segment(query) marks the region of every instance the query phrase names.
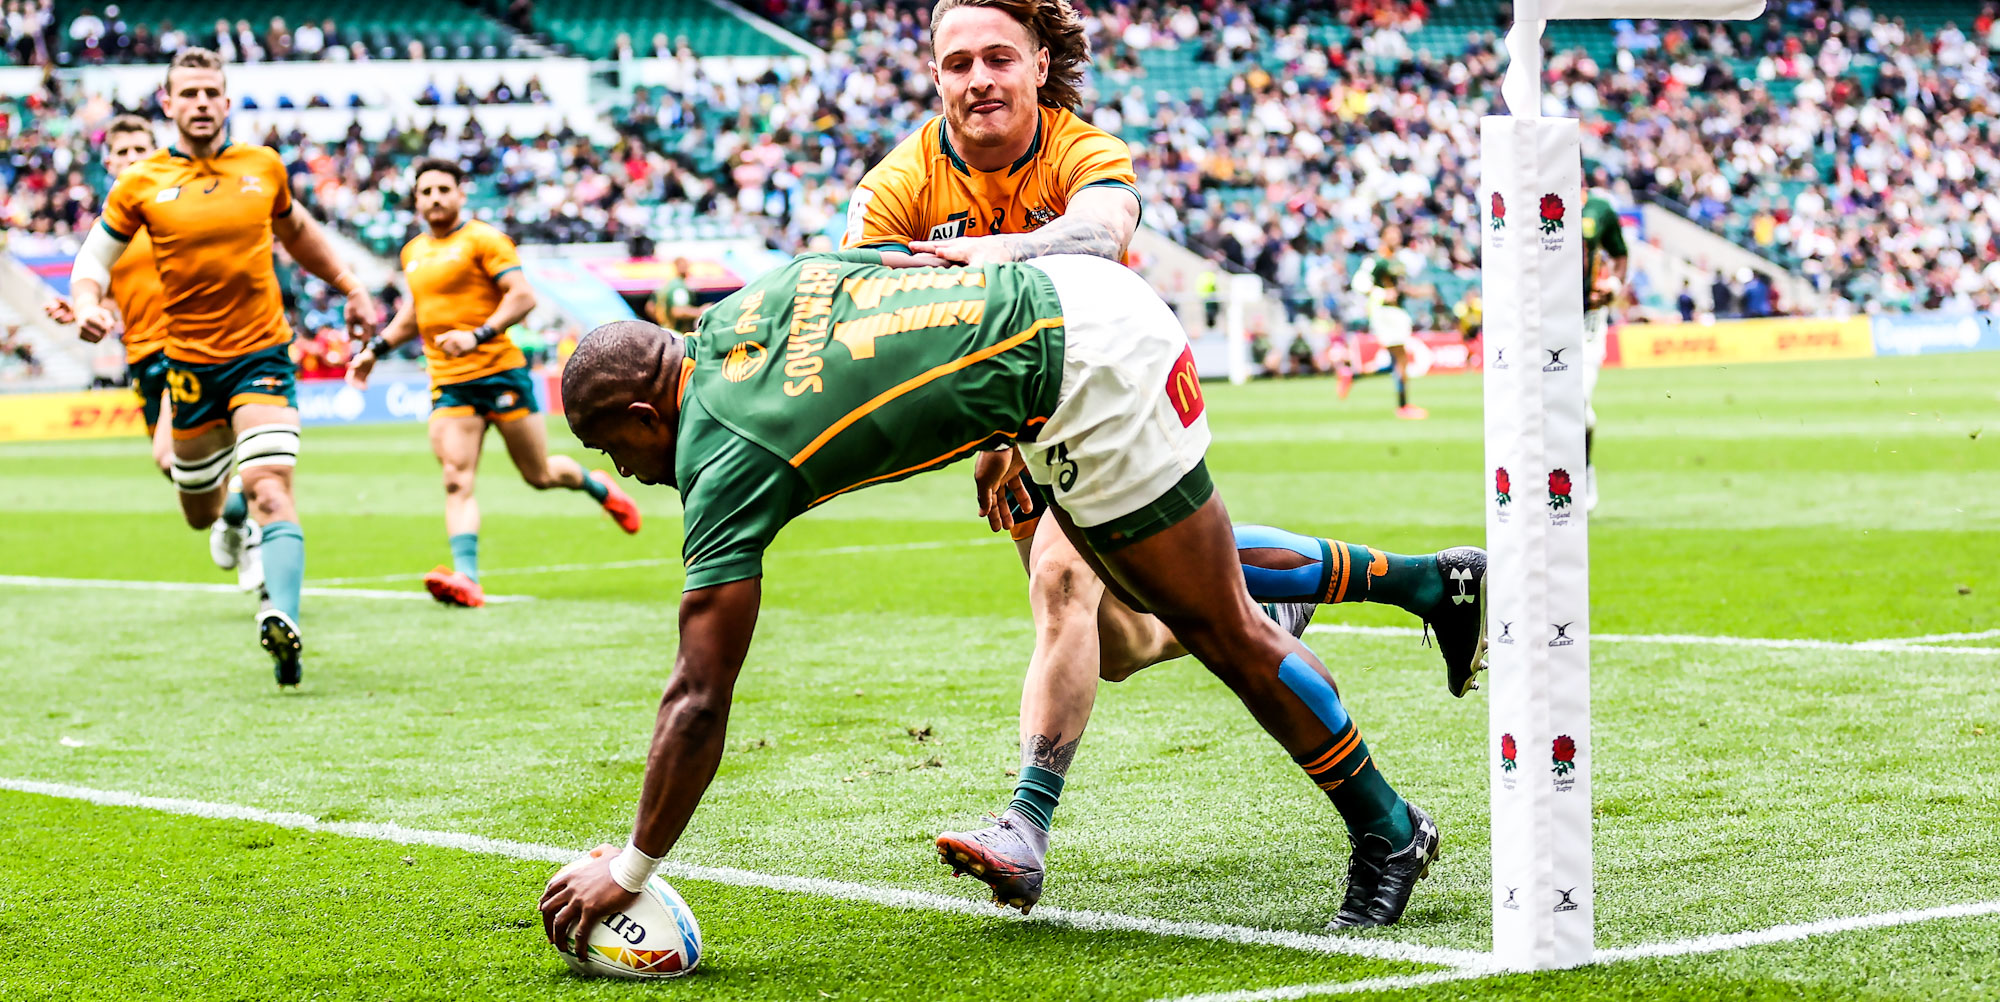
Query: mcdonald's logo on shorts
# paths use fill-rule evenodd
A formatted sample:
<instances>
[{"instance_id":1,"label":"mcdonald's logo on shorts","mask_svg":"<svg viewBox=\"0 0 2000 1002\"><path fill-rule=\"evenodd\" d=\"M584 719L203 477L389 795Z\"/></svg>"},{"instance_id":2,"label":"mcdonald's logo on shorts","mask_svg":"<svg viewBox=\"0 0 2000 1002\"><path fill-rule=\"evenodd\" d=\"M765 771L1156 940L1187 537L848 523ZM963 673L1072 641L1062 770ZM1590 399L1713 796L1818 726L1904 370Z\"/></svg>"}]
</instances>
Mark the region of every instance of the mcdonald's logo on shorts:
<instances>
[{"instance_id":1,"label":"mcdonald's logo on shorts","mask_svg":"<svg viewBox=\"0 0 2000 1002\"><path fill-rule=\"evenodd\" d=\"M1166 390L1171 403L1183 426L1188 427L1204 413L1205 404L1191 348L1186 346L1170 370L1167 381Z\"/></svg>"}]
</instances>

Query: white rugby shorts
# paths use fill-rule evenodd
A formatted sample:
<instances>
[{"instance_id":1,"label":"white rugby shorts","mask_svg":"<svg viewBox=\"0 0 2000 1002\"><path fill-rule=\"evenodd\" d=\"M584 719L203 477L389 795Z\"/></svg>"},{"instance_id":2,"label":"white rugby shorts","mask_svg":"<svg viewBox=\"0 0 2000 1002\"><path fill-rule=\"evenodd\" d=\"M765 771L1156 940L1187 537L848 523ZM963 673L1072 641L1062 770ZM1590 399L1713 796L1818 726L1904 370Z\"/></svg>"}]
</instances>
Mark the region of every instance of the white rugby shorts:
<instances>
[{"instance_id":1,"label":"white rugby shorts","mask_svg":"<svg viewBox=\"0 0 2000 1002\"><path fill-rule=\"evenodd\" d=\"M1414 332L1414 321L1407 310L1397 305L1381 305L1370 308L1368 315L1369 332L1383 348L1404 347L1410 345Z\"/></svg>"},{"instance_id":2,"label":"white rugby shorts","mask_svg":"<svg viewBox=\"0 0 2000 1002\"><path fill-rule=\"evenodd\" d=\"M1050 275L1063 309L1063 368L1058 404L1033 442L1020 445L1030 478L1046 487L1079 528L1095 526L1132 514L1163 498L1202 461L1211 438L1191 348L1177 317L1141 277L1121 264L1094 256L1057 255L1026 262Z\"/></svg>"},{"instance_id":3,"label":"white rugby shorts","mask_svg":"<svg viewBox=\"0 0 2000 1002\"><path fill-rule=\"evenodd\" d=\"M1586 422L1588 427L1594 428L1596 417L1594 410L1590 406L1601 370L1607 357L1610 310L1606 308L1584 311L1584 359L1583 386L1587 409Z\"/></svg>"}]
</instances>

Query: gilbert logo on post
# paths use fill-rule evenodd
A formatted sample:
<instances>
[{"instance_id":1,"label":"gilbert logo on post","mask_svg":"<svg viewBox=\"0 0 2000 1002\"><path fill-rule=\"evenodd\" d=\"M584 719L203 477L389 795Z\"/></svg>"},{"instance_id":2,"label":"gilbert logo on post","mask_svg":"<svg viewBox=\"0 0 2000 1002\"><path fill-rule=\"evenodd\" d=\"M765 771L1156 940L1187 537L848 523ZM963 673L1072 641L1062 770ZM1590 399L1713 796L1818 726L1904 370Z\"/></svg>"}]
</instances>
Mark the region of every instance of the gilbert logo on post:
<instances>
[{"instance_id":1,"label":"gilbert logo on post","mask_svg":"<svg viewBox=\"0 0 2000 1002\"><path fill-rule=\"evenodd\" d=\"M1188 427L1204 413L1205 404L1191 348L1187 346L1169 371L1166 388L1170 401L1184 428Z\"/></svg>"}]
</instances>

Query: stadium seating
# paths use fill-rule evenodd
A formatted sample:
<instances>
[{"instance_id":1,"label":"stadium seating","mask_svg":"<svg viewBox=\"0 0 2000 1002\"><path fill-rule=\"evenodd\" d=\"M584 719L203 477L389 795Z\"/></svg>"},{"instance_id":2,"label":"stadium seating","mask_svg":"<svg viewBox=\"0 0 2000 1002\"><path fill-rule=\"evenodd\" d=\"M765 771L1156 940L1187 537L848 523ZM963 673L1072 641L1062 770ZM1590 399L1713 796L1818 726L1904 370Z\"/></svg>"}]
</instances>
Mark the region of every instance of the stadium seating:
<instances>
[{"instance_id":1,"label":"stadium seating","mask_svg":"<svg viewBox=\"0 0 2000 1002\"><path fill-rule=\"evenodd\" d=\"M1207 35L1131 48L1118 17L1144 16L1145 4L1099 11L1092 112L1133 144L1148 224L1230 268L1261 271L1288 298L1347 312L1345 277L1373 247L1382 223L1397 222L1430 266L1412 269L1411 291L1446 308L1471 287L1477 268L1456 235L1471 210L1471 117L1498 93L1498 61L1467 48L1488 43L1504 17L1500 0L1459 0L1418 21L1404 11L1367 24L1313 0L1277 0L1250 48L1231 59ZM1595 62L1596 100L1578 105L1591 137L1586 154L1623 200L1645 199L1679 212L1862 307L1919 308L1971 288L1973 303L2000 302L2000 268L1989 284L1954 263L1940 269L1893 241L1887 199L1959 242L1950 257L1985 262L2000 256L1985 209L1966 224L1928 219L1958 200L1927 197L1904 182L1880 194L1853 168L1856 155L1905 143L1907 84L1874 92L1883 73L1917 74L1928 101L1960 107L1975 131L1961 150L1989 177L1996 154L1977 137L1994 132L1991 70L1968 77L1968 98L1928 37L1850 31L1835 103L1876 101L1882 123L1799 140L1772 131L1809 108L1820 71L1806 61L1771 58L1790 43L1817 54L1825 40L1789 0L1764 21L1734 26L1719 50L1712 29L1599 21L1552 25L1552 77L1590 78L1575 53ZM783 250L836 231L848 184L935 108L928 92L878 88L863 80L886 66L893 75L922 73L921 59L883 35L908 36L916 21L879 21L862 32L801 16L786 22L823 30L818 41L862 60L728 85L730 107L713 105L714 88L640 88L608 111L624 142L616 149L564 145L559 158L536 161L563 181L482 176L472 209L530 241L759 232ZM705 53L782 50L779 42L702 1L637 9L635 0L552 0L535 13L536 26L578 53L608 55L619 32L649 50L656 33ZM346 14L341 31L371 35L370 48L395 46L398 31L497 30L470 6L408 17L380 0L365 0L367 15ZM392 253L411 230L409 213L347 195L335 216L375 249ZM53 179L43 176L11 206L15 216L61 232L70 214ZM1895 12L1912 31L1958 22L1965 6L1916 0ZM407 157L347 171L350 192L396 187ZM142 0L124 16L208 17L215 8ZM1437 101L1454 61L1474 69L1462 92ZM1711 76L1693 91L1671 84L1673 72L1701 68ZM625 164L633 155L654 165L652 178L628 185ZM1360 148L1393 134L1395 151L1367 157ZM1630 44L1639 72L1625 75L1619 44ZM752 163L739 155L746 142L771 144ZM660 187L661 168L695 181ZM1678 152L1661 160L1662 136L1678 136ZM1975 58L1992 65L1982 37Z\"/></svg>"},{"instance_id":2,"label":"stadium seating","mask_svg":"<svg viewBox=\"0 0 2000 1002\"><path fill-rule=\"evenodd\" d=\"M473 8L452 2L413 5L399 0L356 0L333 7L320 4L302 4L292 0L130 0L119 5L121 16L129 25L148 25L156 38L167 23L188 34L191 43L212 46L216 20L246 21L261 43L272 17L282 18L290 28L332 17L338 25L338 38L326 39L327 46L362 43L374 59L406 58L411 42L419 43L429 58L497 58L516 54L517 34ZM72 3L61 9L62 24L86 8ZM72 56L80 50L81 42L62 36Z\"/></svg>"},{"instance_id":3,"label":"stadium seating","mask_svg":"<svg viewBox=\"0 0 2000 1002\"><path fill-rule=\"evenodd\" d=\"M595 59L616 56L615 43L622 33L635 48L647 46L655 34L664 34L670 42L683 37L698 56L767 56L795 54L783 43L705 0L545 0L536 7L536 26L550 37L558 49Z\"/></svg>"}]
</instances>

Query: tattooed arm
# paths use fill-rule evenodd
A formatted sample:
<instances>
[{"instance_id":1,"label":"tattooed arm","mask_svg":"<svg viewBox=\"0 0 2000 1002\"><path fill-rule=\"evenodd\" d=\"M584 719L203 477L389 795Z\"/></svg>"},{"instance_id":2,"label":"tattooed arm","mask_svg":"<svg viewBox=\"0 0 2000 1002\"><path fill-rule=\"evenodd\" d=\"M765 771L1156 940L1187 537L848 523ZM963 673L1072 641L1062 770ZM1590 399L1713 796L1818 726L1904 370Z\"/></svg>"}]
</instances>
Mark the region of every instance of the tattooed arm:
<instances>
[{"instance_id":1,"label":"tattooed arm","mask_svg":"<svg viewBox=\"0 0 2000 1002\"><path fill-rule=\"evenodd\" d=\"M1128 188L1105 185L1085 189L1075 194L1063 215L1031 232L980 237L964 237L943 241L920 241L910 244L912 252L934 254L950 262L974 266L988 263L1024 260L1054 254L1086 254L1119 261L1137 229L1140 213L1139 201Z\"/></svg>"}]
</instances>

